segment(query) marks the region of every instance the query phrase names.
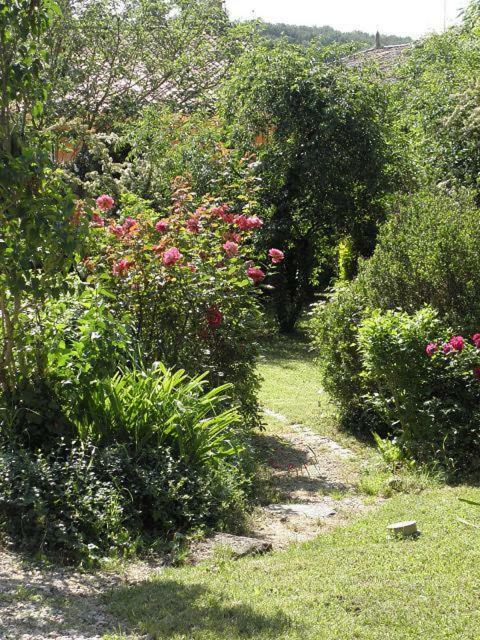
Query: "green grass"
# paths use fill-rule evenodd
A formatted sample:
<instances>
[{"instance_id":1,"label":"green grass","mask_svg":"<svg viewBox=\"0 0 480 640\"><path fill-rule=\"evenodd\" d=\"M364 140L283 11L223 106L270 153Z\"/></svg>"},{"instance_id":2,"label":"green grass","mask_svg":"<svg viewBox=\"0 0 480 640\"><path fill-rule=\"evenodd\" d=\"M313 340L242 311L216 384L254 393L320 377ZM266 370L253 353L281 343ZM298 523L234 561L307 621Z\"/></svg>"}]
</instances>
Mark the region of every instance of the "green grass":
<instances>
[{"instance_id":1,"label":"green grass","mask_svg":"<svg viewBox=\"0 0 480 640\"><path fill-rule=\"evenodd\" d=\"M417 471L392 475L378 455L365 445L358 445L358 455L368 461L360 484L363 494L394 496L358 521L320 536L313 542L261 557L234 561L226 554L218 554L213 560L198 566L164 570L153 580L111 592L109 602L112 612L131 629L131 633L145 634L158 640L364 640L480 640L480 530L460 523L458 517L480 524L480 489L472 487L449 488ZM316 366L305 340L284 338L276 345L265 345L260 369L264 379L261 395L262 405L286 416L289 423L299 422L339 440L348 438L336 431L334 411L322 389ZM405 519L416 519L422 533L417 539L399 540L387 539L386 524ZM267 429L280 432L288 426L270 418ZM458 498L466 498L479 504L468 504ZM109 640L122 640L124 636L109 636ZM395 488L392 481L403 486Z\"/></svg>"},{"instance_id":2,"label":"green grass","mask_svg":"<svg viewBox=\"0 0 480 640\"><path fill-rule=\"evenodd\" d=\"M260 404L274 412L285 416L289 423L302 423L323 432L331 432L335 421L335 411L328 397L322 389L320 374L307 340L300 334L294 337L283 336L276 338L275 342L268 342L264 343L259 364L259 371L262 378L262 384L259 396ZM267 424L273 425L277 422L266 417Z\"/></svg>"},{"instance_id":3,"label":"green grass","mask_svg":"<svg viewBox=\"0 0 480 640\"><path fill-rule=\"evenodd\" d=\"M353 525L319 537L313 542L267 556L237 561L219 561L190 568L167 570L152 581L114 592L110 600L114 612L127 620L135 631L149 634L156 639L235 640L239 639L338 640L356 639L373 640L433 639L478 640L480 636L480 531L459 523L457 517L480 523L480 507L458 501L461 496L480 503L480 490L471 488L443 489L425 492L420 496L397 496ZM422 532L418 539L391 540L386 537L386 524L408 518L416 519Z\"/></svg>"}]
</instances>

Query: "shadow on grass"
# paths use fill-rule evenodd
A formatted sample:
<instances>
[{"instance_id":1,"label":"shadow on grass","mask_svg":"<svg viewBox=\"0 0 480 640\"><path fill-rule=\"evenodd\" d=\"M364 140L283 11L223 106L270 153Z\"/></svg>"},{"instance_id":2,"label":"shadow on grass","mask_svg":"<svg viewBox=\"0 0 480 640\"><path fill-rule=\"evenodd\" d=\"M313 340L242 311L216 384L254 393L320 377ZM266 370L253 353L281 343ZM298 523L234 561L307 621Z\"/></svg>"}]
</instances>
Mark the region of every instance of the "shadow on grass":
<instances>
[{"instance_id":1,"label":"shadow on grass","mask_svg":"<svg viewBox=\"0 0 480 640\"><path fill-rule=\"evenodd\" d=\"M115 614L121 617L127 612L129 620L133 628L158 640L176 637L189 638L215 637L228 639L255 638L259 636L273 639L279 637L291 624L286 615L280 610L271 615L257 613L249 605L241 603L230 604L201 584L183 584L171 579L159 580L124 588L111 594L114 603L113 608Z\"/></svg>"},{"instance_id":2,"label":"shadow on grass","mask_svg":"<svg viewBox=\"0 0 480 640\"><path fill-rule=\"evenodd\" d=\"M286 468L290 465L296 468L301 468L307 464L309 459L308 452L300 450L287 441L275 436L263 434L256 434L253 439L254 446L261 458L266 460L268 465L274 468Z\"/></svg>"},{"instance_id":3,"label":"shadow on grass","mask_svg":"<svg viewBox=\"0 0 480 640\"><path fill-rule=\"evenodd\" d=\"M283 366L290 361L300 360L313 361L315 357L315 353L311 349L311 342L305 333L298 331L291 335L272 334L272 335L263 339L261 343L261 354L269 364L282 364Z\"/></svg>"}]
</instances>

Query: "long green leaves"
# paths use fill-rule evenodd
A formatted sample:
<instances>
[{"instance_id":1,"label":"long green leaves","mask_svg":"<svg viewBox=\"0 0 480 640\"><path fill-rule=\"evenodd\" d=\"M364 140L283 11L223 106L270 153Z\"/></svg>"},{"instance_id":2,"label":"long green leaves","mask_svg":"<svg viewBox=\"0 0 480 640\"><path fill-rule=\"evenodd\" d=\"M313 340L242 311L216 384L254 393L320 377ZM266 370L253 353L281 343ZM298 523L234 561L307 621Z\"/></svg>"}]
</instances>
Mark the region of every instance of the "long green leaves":
<instances>
[{"instance_id":1,"label":"long green leaves","mask_svg":"<svg viewBox=\"0 0 480 640\"><path fill-rule=\"evenodd\" d=\"M214 465L239 451L235 441L234 426L240 421L236 409L223 410L229 384L205 392L205 375L189 378L183 370L173 372L165 368L163 364L156 364L151 370L138 369L122 371L110 378L95 380L87 393L72 408L72 419L82 440L90 439L99 443L121 442L133 447L137 454L147 447L169 447L182 459L193 465Z\"/></svg>"}]
</instances>

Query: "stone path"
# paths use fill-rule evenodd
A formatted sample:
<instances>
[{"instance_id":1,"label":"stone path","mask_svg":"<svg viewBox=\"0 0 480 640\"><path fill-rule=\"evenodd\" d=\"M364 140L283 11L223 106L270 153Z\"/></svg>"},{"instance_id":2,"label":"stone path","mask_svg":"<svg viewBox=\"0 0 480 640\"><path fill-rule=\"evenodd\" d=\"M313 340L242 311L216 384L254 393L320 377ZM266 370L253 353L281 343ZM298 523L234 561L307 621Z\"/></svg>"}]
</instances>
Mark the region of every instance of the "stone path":
<instances>
[{"instance_id":1,"label":"stone path","mask_svg":"<svg viewBox=\"0 0 480 640\"><path fill-rule=\"evenodd\" d=\"M354 453L328 438L320 435L305 426L296 424L289 425L286 417L265 409L265 413L285 425L285 431L279 436L261 436L260 445L264 450L272 475L272 483L278 494L278 503L267 505L260 509L254 523L253 535L271 543L273 548L282 548L293 542L302 542L313 538L323 531L343 523L357 513L364 511L366 507L356 491L358 471Z\"/></svg>"},{"instance_id":2,"label":"stone path","mask_svg":"<svg viewBox=\"0 0 480 640\"><path fill-rule=\"evenodd\" d=\"M288 425L288 418L265 408L266 414L285 425L285 431L280 435L259 435L257 443L270 468L272 487L279 501L264 506L257 510L250 528L249 538L232 536L227 538L215 536L197 544L192 553L192 563L214 556L217 545L228 547L234 556L258 553L271 549L281 549L292 543L310 540L326 530L344 523L354 515L365 510L366 506L356 492L358 472L354 453L328 438L318 434L307 427L297 424Z\"/></svg>"}]
</instances>

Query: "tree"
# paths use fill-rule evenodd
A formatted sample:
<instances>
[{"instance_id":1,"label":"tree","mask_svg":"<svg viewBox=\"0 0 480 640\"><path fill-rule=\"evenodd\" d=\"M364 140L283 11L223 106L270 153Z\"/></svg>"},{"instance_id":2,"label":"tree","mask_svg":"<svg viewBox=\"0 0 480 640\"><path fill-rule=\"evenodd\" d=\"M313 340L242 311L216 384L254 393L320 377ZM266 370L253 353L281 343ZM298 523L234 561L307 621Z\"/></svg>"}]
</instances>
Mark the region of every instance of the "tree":
<instances>
[{"instance_id":1,"label":"tree","mask_svg":"<svg viewBox=\"0 0 480 640\"><path fill-rule=\"evenodd\" d=\"M51 58L48 77L52 90L47 111L52 121L62 118L68 122L76 119L88 128L98 130L110 130L115 119L124 121L136 116L143 107L160 102L188 110L195 104L212 103L210 92L225 75L249 28L232 26L220 0L64 0L60 0L63 10L48 32L48 42Z\"/></svg>"},{"instance_id":2,"label":"tree","mask_svg":"<svg viewBox=\"0 0 480 640\"><path fill-rule=\"evenodd\" d=\"M1 314L0 385L5 393L12 393L31 372L27 361L36 363L37 372L41 372L45 354L41 339L36 330L45 296L62 287L65 273L71 263L79 232L75 222L73 199L60 174L52 169L48 159L48 141L35 130L35 122L41 114L46 89L41 80L45 68L46 52L42 45L42 36L58 8L52 0L0 0L0 65L1 77L0 100L0 310Z\"/></svg>"},{"instance_id":3,"label":"tree","mask_svg":"<svg viewBox=\"0 0 480 640\"><path fill-rule=\"evenodd\" d=\"M417 167L417 174L423 175L424 180L444 183L447 188L466 186L477 191L477 202L480 202L480 117L478 107L480 96L480 40L479 3L475 2L468 6L463 24L452 28L443 34L429 36L415 46L398 74L399 81L393 88L397 112L396 120L405 133L406 146Z\"/></svg>"},{"instance_id":4,"label":"tree","mask_svg":"<svg viewBox=\"0 0 480 640\"><path fill-rule=\"evenodd\" d=\"M269 218L264 235L267 244L283 250L287 259L275 282L276 312L282 331L291 331L313 289L320 284L327 284L331 271L335 246L343 236L351 236L356 252L367 256L372 250L377 222L382 216L382 202L388 182L385 110L386 97L384 89L371 75L352 72L314 47L305 50L283 43L272 47L264 44L242 58L226 88L222 105L224 117L231 130L232 142L257 153L259 172L263 182L263 205Z\"/></svg>"}]
</instances>

